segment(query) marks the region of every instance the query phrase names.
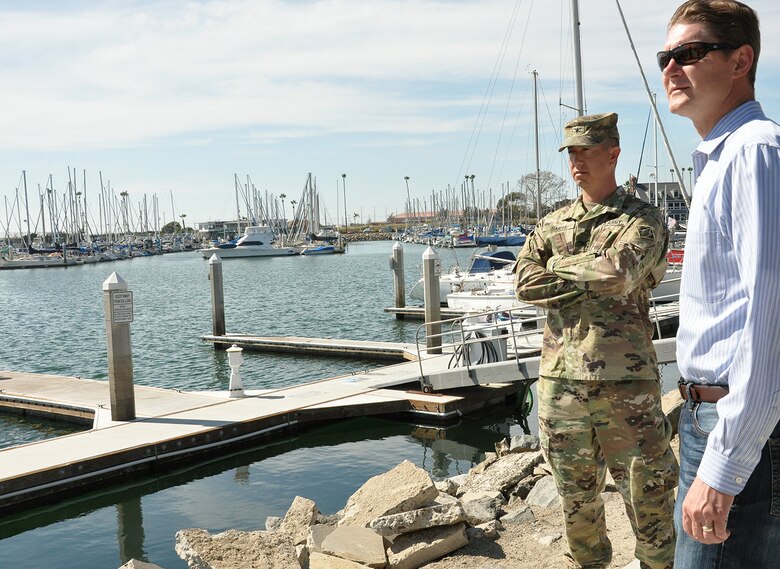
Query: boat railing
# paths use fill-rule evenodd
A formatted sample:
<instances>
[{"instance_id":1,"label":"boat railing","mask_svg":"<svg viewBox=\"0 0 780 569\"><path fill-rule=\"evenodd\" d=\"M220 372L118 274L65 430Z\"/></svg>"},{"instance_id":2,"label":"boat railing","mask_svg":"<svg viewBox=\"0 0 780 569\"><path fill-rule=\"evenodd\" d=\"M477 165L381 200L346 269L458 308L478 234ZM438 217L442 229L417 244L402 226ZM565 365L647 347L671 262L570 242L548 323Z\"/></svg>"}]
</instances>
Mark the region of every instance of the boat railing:
<instances>
[{"instance_id":1,"label":"boat railing","mask_svg":"<svg viewBox=\"0 0 780 569\"><path fill-rule=\"evenodd\" d=\"M663 336L661 324L664 319L670 318L679 315L679 290L681 278L677 277L674 278L664 278L662 282L666 285L672 285L674 292L667 294L659 295L652 291L650 297L650 316L653 320L656 330L657 338L662 338Z\"/></svg>"},{"instance_id":2,"label":"boat railing","mask_svg":"<svg viewBox=\"0 0 780 569\"><path fill-rule=\"evenodd\" d=\"M524 357L538 353L541 346L541 335L546 317L543 313L532 317L521 315L521 311L528 313L526 308L513 308L469 314L424 324L417 328L415 339L422 391L431 392L430 384L424 379L429 375L426 367L433 364L439 371L443 366L448 369L465 368L466 373L470 375L480 366L513 360L519 361ZM442 330L438 332L430 332L430 330Z\"/></svg>"},{"instance_id":3,"label":"boat railing","mask_svg":"<svg viewBox=\"0 0 780 569\"><path fill-rule=\"evenodd\" d=\"M432 375L440 377L448 370L461 370L466 377L474 379L474 383L480 383L477 378L483 369L487 374L495 378L499 362L514 362L523 379L528 377L528 359L539 356L547 313L539 308L536 316L529 316L527 307L512 308L465 314L461 316L426 323L419 326L415 335L416 350L421 388L425 393L433 390L430 379ZM679 317L679 291L670 294L651 296L649 314L654 324L657 339L663 339L664 323ZM455 377L456 386L464 385L464 377ZM512 373L511 368L503 365L504 375ZM678 278L663 281L675 285L679 282Z\"/></svg>"}]
</instances>

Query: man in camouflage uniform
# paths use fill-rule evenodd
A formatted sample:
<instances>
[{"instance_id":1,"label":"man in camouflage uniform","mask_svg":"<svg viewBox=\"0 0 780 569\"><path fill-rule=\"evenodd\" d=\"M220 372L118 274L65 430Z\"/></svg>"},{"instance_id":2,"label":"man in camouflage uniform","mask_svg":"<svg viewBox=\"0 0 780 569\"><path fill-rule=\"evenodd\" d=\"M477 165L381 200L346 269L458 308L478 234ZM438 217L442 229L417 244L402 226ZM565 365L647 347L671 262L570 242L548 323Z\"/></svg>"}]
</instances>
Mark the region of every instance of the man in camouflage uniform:
<instances>
[{"instance_id":1,"label":"man in camouflage uniform","mask_svg":"<svg viewBox=\"0 0 780 569\"><path fill-rule=\"evenodd\" d=\"M583 193L575 202L544 217L529 236L515 266L515 290L519 299L547 309L538 388L540 439L562 500L570 562L574 567L603 568L610 563L612 552L606 529L602 493L605 487L605 465L609 469L621 494L637 541L635 553L643 569L672 568L674 555L673 494L677 476L677 462L669 446L671 427L660 408L661 391L655 351L652 343L653 327L649 317L649 291L664 277L668 236L660 210L624 192L616 183L615 170L620 149L616 113L577 118L566 125L561 150L568 148L570 171Z\"/></svg>"}]
</instances>

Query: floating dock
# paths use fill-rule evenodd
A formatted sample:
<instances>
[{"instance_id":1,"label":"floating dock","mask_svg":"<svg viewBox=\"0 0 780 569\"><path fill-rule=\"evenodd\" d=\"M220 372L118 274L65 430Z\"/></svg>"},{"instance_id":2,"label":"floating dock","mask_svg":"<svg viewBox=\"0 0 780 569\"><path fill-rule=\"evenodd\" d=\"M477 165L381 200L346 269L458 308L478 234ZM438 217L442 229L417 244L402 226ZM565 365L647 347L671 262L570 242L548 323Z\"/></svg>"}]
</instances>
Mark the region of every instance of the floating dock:
<instances>
[{"instance_id":1,"label":"floating dock","mask_svg":"<svg viewBox=\"0 0 780 569\"><path fill-rule=\"evenodd\" d=\"M368 341L286 336L282 337L268 337L245 334L231 334L221 336L209 335L201 337L203 341L211 342L217 345L236 345L244 349L257 351L274 352L302 355L333 356L356 358L374 359L398 362L417 359L415 344L374 341Z\"/></svg>"},{"instance_id":2,"label":"floating dock","mask_svg":"<svg viewBox=\"0 0 780 569\"><path fill-rule=\"evenodd\" d=\"M244 389L245 397L231 397L229 392L192 392L134 385L136 418L130 422L111 420L109 382L72 377L0 371L0 410L57 417L92 425L90 430L0 450L0 515L58 501L62 497L119 482L133 476L162 471L251 444L256 444L325 422L367 415L407 415L427 423L456 421L458 417L491 407L517 403L517 394L538 377L538 356L540 332L532 329L513 339L514 348L508 359L478 365L457 356L473 349L476 356L479 346L496 342L486 337L473 344L447 347L442 354L418 352L415 345L308 338L266 338L241 334L203 337L220 345L235 343L248 348L315 354L373 358L419 359L299 385L269 390ZM675 338L654 341L660 364L675 360Z\"/></svg>"},{"instance_id":3,"label":"floating dock","mask_svg":"<svg viewBox=\"0 0 780 569\"><path fill-rule=\"evenodd\" d=\"M405 307L388 307L384 308L384 312L396 315L397 319L408 319L425 320L425 306L407 306ZM467 315L467 311L460 309L454 309L443 306L440 309L440 314L442 319L458 318Z\"/></svg>"},{"instance_id":4,"label":"floating dock","mask_svg":"<svg viewBox=\"0 0 780 569\"><path fill-rule=\"evenodd\" d=\"M509 382L432 394L420 392L420 368L416 361L289 387L262 391L248 389L244 398L228 398L228 392L188 392L135 385L136 420L117 423L111 420L108 382L73 377L0 371L0 410L52 416L93 424L90 430L0 450L0 515L57 501L63 497L122 481L128 477L177 467L183 462L195 462L209 455L226 453L238 446L257 443L319 423L358 416L386 414L411 414L426 423L454 421L461 415L489 407L514 403L520 386ZM440 356L426 361L426 369L445 371L450 356Z\"/></svg>"}]
</instances>

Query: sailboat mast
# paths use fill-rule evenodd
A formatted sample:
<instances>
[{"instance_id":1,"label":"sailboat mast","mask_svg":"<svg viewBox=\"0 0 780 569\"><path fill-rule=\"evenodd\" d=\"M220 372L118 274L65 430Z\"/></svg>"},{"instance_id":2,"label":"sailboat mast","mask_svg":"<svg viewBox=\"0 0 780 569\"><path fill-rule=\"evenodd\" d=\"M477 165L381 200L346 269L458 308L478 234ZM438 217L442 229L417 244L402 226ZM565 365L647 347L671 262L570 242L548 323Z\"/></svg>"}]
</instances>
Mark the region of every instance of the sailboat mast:
<instances>
[{"instance_id":1,"label":"sailboat mast","mask_svg":"<svg viewBox=\"0 0 780 569\"><path fill-rule=\"evenodd\" d=\"M653 138L654 152L654 200L654 204L657 208L659 204L658 199L658 166L659 162L658 153L657 137L658 131L658 122L654 120ZM656 94L653 92L652 100L652 104L655 109L656 106Z\"/></svg>"},{"instance_id":2,"label":"sailboat mast","mask_svg":"<svg viewBox=\"0 0 780 569\"><path fill-rule=\"evenodd\" d=\"M541 218L541 194L540 171L539 131L538 114L538 105L537 82L538 74L536 70L533 71L534 87L534 100L535 148L536 170L537 215L537 223Z\"/></svg>"},{"instance_id":3,"label":"sailboat mast","mask_svg":"<svg viewBox=\"0 0 780 569\"><path fill-rule=\"evenodd\" d=\"M672 150L664 127L659 115L657 107L639 58L619 1L620 0L616 0L617 7L633 53L643 80L646 92L651 101L653 111L655 119L656 125L660 130L664 143L665 147L670 158L677 178L682 196L688 208L691 202L691 197L688 190L685 185L684 181Z\"/></svg>"},{"instance_id":4,"label":"sailboat mast","mask_svg":"<svg viewBox=\"0 0 780 569\"><path fill-rule=\"evenodd\" d=\"M572 0L572 15L574 60L575 82L576 110L579 116L584 115L584 100L583 91L582 68L582 60L580 36L580 26L578 0Z\"/></svg>"},{"instance_id":5,"label":"sailboat mast","mask_svg":"<svg viewBox=\"0 0 780 569\"><path fill-rule=\"evenodd\" d=\"M239 190L239 181L236 173L234 173L234 185L236 201L237 213L237 235L241 235L241 222L240 213Z\"/></svg>"},{"instance_id":6,"label":"sailboat mast","mask_svg":"<svg viewBox=\"0 0 780 569\"><path fill-rule=\"evenodd\" d=\"M30 217L29 212L28 197L26 177L26 172L27 171L23 170L23 179L25 199L26 216L27 228L27 244L28 252L31 252L32 243L31 239L30 224Z\"/></svg>"}]
</instances>

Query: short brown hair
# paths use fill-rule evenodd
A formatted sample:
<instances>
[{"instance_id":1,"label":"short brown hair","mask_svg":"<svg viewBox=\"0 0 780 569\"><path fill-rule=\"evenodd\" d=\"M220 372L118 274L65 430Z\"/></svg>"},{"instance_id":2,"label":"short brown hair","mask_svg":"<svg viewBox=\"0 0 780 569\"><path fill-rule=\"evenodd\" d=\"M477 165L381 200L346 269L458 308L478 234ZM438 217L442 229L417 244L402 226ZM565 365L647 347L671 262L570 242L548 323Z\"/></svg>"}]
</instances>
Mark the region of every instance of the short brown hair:
<instances>
[{"instance_id":1,"label":"short brown hair","mask_svg":"<svg viewBox=\"0 0 780 569\"><path fill-rule=\"evenodd\" d=\"M760 33L758 16L752 8L736 0L688 0L677 8L668 25L668 29L679 23L691 23L700 24L715 37L716 42L728 43L735 46L748 45L753 49L754 55L753 63L748 75L751 86L754 86L760 50Z\"/></svg>"}]
</instances>

